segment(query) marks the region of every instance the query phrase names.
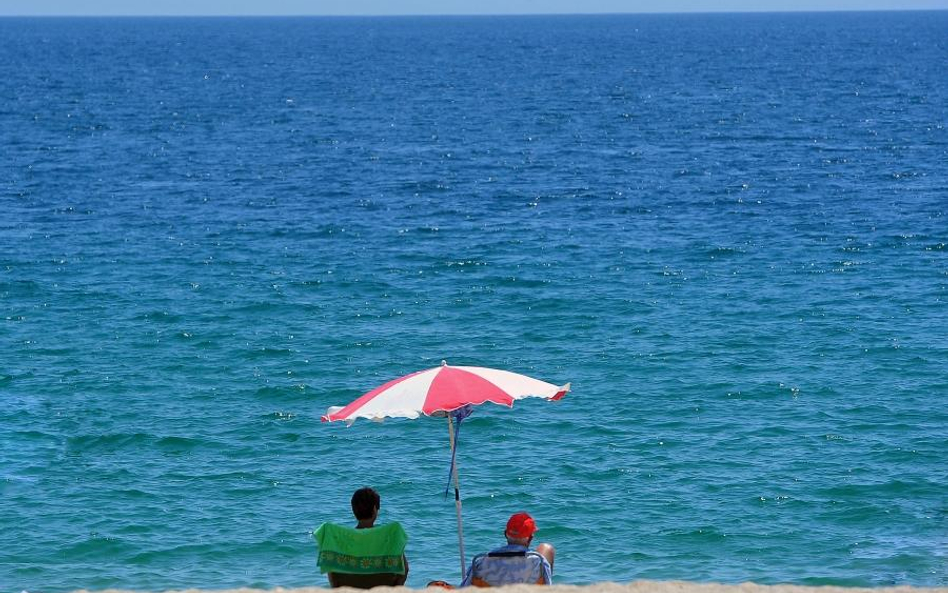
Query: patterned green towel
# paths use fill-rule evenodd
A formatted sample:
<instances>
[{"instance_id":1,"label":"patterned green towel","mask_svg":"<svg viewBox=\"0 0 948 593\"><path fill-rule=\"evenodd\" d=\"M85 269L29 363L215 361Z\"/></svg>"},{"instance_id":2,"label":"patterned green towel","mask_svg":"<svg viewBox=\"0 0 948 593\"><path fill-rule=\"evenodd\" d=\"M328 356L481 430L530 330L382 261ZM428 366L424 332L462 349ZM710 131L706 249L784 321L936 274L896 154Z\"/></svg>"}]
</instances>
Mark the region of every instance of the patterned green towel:
<instances>
[{"instance_id":1,"label":"patterned green towel","mask_svg":"<svg viewBox=\"0 0 948 593\"><path fill-rule=\"evenodd\" d=\"M314 535L319 549L317 562L321 573L331 572L357 574L388 573L405 574L405 566L403 554L408 537L398 522L365 529L355 529L325 522L315 531Z\"/></svg>"}]
</instances>

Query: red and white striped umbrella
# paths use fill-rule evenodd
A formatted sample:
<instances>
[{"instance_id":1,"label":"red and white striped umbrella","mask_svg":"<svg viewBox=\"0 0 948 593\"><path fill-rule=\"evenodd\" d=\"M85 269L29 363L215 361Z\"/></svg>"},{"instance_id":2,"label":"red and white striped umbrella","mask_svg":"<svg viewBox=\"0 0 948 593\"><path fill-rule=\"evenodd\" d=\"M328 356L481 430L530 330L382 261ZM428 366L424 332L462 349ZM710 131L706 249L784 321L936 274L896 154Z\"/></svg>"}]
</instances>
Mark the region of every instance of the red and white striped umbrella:
<instances>
[{"instance_id":1,"label":"red and white striped umbrella","mask_svg":"<svg viewBox=\"0 0 948 593\"><path fill-rule=\"evenodd\" d=\"M441 366L413 373L391 381L361 396L346 406L330 408L322 418L323 422L344 421L350 424L360 417L380 421L387 417L417 418L422 415L442 415L447 417L451 449L451 475L454 482L461 572L463 578L466 564L464 547L460 488L455 460L457 431L463 418L469 413L471 406L491 402L511 407L514 401L529 397L539 397L554 401L563 398L569 390L570 384L559 386L511 372L483 367L450 366L443 360ZM453 422L453 418L457 418L457 426Z\"/></svg>"},{"instance_id":2,"label":"red and white striped umbrella","mask_svg":"<svg viewBox=\"0 0 948 593\"><path fill-rule=\"evenodd\" d=\"M496 369L467 366L450 366L443 362L441 366L413 373L391 381L363 395L346 406L330 408L322 418L323 422L344 421L351 423L360 418L379 420L388 417L416 418L422 415L450 412L465 406L490 402L511 407L514 401L528 397L538 397L559 401L569 390L569 384L558 386L523 375Z\"/></svg>"}]
</instances>

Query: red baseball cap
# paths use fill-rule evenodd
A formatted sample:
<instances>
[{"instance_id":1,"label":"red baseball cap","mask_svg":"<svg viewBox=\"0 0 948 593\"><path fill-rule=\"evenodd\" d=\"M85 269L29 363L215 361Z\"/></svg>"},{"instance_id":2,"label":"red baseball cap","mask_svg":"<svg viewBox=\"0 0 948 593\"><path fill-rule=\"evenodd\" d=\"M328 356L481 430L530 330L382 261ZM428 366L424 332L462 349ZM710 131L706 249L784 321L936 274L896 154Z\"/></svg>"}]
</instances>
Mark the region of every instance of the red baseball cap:
<instances>
[{"instance_id":1,"label":"red baseball cap","mask_svg":"<svg viewBox=\"0 0 948 593\"><path fill-rule=\"evenodd\" d=\"M526 512L519 512L511 516L507 523L505 534L516 539L526 539L532 537L537 530L536 524L533 518Z\"/></svg>"}]
</instances>

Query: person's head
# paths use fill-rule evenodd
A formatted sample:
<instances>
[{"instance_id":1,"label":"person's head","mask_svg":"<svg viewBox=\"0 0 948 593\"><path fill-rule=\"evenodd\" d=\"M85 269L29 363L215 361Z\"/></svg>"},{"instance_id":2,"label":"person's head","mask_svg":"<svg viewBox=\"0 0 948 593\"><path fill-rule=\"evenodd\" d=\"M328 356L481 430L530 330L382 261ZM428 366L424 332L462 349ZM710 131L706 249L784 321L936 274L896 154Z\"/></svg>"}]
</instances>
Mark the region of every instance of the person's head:
<instances>
[{"instance_id":1,"label":"person's head","mask_svg":"<svg viewBox=\"0 0 948 593\"><path fill-rule=\"evenodd\" d=\"M380 496L375 490L369 487L366 487L356 490L351 499L351 505L353 513L358 521L375 519L380 508Z\"/></svg>"},{"instance_id":2,"label":"person's head","mask_svg":"<svg viewBox=\"0 0 948 593\"><path fill-rule=\"evenodd\" d=\"M537 529L534 519L527 512L518 512L511 516L506 525L505 534L507 540L509 544L529 545Z\"/></svg>"}]
</instances>

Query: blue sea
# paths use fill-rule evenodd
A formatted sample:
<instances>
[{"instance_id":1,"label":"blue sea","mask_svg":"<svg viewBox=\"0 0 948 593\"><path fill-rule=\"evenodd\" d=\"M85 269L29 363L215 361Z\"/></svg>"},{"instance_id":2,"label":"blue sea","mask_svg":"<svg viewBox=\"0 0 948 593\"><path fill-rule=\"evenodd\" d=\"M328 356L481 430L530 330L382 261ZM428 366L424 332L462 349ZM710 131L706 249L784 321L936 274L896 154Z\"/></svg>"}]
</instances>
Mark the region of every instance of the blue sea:
<instances>
[{"instance_id":1,"label":"blue sea","mask_svg":"<svg viewBox=\"0 0 948 593\"><path fill-rule=\"evenodd\" d=\"M416 18L0 19L0 591L324 586L311 531L324 521L350 522L351 491L370 484L382 495L381 521L401 521L409 535L410 586L460 578L453 494L445 498L450 452L444 418L325 424L320 415L395 377L441 363L497 367L573 388L563 401L523 400L510 409L484 404L462 424L458 454L467 557L500 544L508 514L527 509L557 552L555 582L569 584L646 579L860 586L948 584L948 12Z\"/></svg>"}]
</instances>

